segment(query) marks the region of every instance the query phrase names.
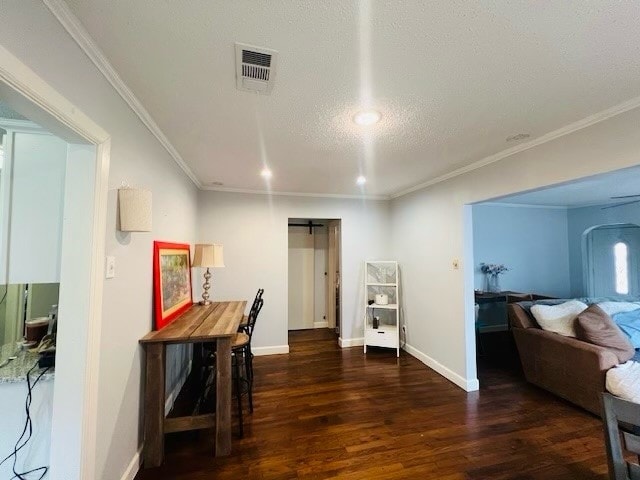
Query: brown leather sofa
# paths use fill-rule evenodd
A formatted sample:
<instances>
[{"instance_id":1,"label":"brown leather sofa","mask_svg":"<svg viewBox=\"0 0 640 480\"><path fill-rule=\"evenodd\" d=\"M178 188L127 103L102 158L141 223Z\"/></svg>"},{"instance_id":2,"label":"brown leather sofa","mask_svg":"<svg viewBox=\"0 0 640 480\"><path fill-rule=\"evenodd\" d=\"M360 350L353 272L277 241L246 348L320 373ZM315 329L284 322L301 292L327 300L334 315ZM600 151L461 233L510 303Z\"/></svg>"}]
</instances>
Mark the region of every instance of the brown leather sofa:
<instances>
[{"instance_id":1,"label":"brown leather sofa","mask_svg":"<svg viewBox=\"0 0 640 480\"><path fill-rule=\"evenodd\" d=\"M509 319L526 379L530 382L563 398L601 417L601 407L600 403L601 393L605 391L605 377L608 370L619 363L616 355L606 348L581 341L577 339L542 330L527 309L521 303L508 304Z\"/></svg>"}]
</instances>

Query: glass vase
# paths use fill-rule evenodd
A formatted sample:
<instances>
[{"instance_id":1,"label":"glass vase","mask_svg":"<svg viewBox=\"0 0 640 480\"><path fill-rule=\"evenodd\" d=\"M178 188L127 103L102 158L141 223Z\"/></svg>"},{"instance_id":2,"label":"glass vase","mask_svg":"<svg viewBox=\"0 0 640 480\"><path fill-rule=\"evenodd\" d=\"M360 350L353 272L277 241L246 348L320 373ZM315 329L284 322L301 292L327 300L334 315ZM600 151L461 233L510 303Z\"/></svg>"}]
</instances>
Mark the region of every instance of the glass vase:
<instances>
[{"instance_id":1,"label":"glass vase","mask_svg":"<svg viewBox=\"0 0 640 480\"><path fill-rule=\"evenodd\" d=\"M493 293L497 293L501 291L499 280L499 275L497 274L488 274L487 277L487 291Z\"/></svg>"}]
</instances>

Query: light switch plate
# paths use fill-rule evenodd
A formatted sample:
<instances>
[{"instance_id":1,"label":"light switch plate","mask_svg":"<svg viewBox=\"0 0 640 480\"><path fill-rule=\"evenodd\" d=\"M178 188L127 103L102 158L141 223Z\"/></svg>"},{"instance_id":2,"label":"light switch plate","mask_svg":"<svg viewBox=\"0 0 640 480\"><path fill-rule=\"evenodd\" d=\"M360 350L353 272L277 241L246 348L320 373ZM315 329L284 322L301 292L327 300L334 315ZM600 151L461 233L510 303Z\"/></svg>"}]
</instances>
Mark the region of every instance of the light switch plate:
<instances>
[{"instance_id":1,"label":"light switch plate","mask_svg":"<svg viewBox=\"0 0 640 480\"><path fill-rule=\"evenodd\" d=\"M460 268L460 261L458 259L454 259L452 263L453 268L456 270Z\"/></svg>"},{"instance_id":2,"label":"light switch plate","mask_svg":"<svg viewBox=\"0 0 640 480\"><path fill-rule=\"evenodd\" d=\"M106 279L110 279L115 277L115 257L113 256L107 256L106 258L105 273L105 277Z\"/></svg>"}]
</instances>

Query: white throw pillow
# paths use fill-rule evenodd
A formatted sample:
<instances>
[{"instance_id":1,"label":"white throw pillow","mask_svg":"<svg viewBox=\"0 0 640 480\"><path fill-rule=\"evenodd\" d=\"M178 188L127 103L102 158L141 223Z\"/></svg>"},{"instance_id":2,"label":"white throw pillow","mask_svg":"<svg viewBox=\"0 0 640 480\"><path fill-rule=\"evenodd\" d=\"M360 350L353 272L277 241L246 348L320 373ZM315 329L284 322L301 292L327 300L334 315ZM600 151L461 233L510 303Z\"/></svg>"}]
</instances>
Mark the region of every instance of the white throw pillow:
<instances>
[{"instance_id":1,"label":"white throw pillow","mask_svg":"<svg viewBox=\"0 0 640 480\"><path fill-rule=\"evenodd\" d=\"M621 302L609 301L596 304L609 315L612 316L618 313L632 311L640 308L640 304L636 303L628 302Z\"/></svg>"},{"instance_id":2,"label":"white throw pillow","mask_svg":"<svg viewBox=\"0 0 640 480\"><path fill-rule=\"evenodd\" d=\"M531 312L536 320L543 330L553 332L565 336L572 337L576 337L575 328L575 321L578 315L587 309L587 305L577 300L573 300L557 305L535 305L531 307Z\"/></svg>"}]
</instances>

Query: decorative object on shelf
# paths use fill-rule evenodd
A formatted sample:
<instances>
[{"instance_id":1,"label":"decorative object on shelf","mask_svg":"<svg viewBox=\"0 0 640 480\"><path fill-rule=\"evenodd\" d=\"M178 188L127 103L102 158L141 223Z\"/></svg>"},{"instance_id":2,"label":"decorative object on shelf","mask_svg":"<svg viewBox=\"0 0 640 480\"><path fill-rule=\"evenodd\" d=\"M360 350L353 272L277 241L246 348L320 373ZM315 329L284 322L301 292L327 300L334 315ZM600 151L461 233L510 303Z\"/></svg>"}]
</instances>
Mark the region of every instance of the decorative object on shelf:
<instances>
[{"instance_id":1,"label":"decorative object on shelf","mask_svg":"<svg viewBox=\"0 0 640 480\"><path fill-rule=\"evenodd\" d=\"M375 304L378 305L388 305L389 301L388 300L388 295L384 294L376 294L375 297Z\"/></svg>"},{"instance_id":2,"label":"decorative object on shelf","mask_svg":"<svg viewBox=\"0 0 640 480\"><path fill-rule=\"evenodd\" d=\"M123 232L148 232L152 231L152 194L150 190L136 189L124 186L118 190L119 226L119 230Z\"/></svg>"},{"instance_id":3,"label":"decorative object on shelf","mask_svg":"<svg viewBox=\"0 0 640 480\"><path fill-rule=\"evenodd\" d=\"M365 306L364 341L364 350L366 354L368 346L392 348L396 350L396 355L399 356L400 342L400 334L399 277L397 261L367 261L365 265Z\"/></svg>"},{"instance_id":4,"label":"decorative object on shelf","mask_svg":"<svg viewBox=\"0 0 640 480\"><path fill-rule=\"evenodd\" d=\"M499 280L499 275L504 273L509 270L505 265L501 264L492 264L480 263L480 271L486 275L487 292L496 293L501 291Z\"/></svg>"},{"instance_id":5,"label":"decorative object on shelf","mask_svg":"<svg viewBox=\"0 0 640 480\"><path fill-rule=\"evenodd\" d=\"M160 330L192 305L191 277L190 264L190 245L173 243L154 241L153 268L155 329Z\"/></svg>"},{"instance_id":6,"label":"decorative object on shelf","mask_svg":"<svg viewBox=\"0 0 640 480\"><path fill-rule=\"evenodd\" d=\"M191 266L194 267L206 268L204 275L205 283L204 281L203 287L202 300L198 303L201 305L209 305L211 304L209 291L211 286L210 281L212 275L209 269L212 268L225 268L224 264L223 245L217 244L196 244L195 247L194 258Z\"/></svg>"}]
</instances>

